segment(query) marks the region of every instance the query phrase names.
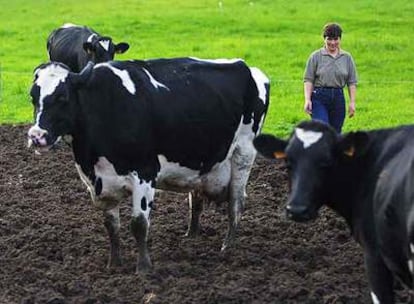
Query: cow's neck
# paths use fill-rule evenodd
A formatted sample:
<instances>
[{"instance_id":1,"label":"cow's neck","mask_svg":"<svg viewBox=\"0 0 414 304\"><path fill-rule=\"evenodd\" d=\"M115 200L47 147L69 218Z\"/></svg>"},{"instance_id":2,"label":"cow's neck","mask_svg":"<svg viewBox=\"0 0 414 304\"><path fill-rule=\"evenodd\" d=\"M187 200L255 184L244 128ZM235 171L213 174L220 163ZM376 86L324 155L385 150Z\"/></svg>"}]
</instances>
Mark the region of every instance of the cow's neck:
<instances>
[{"instance_id":1,"label":"cow's neck","mask_svg":"<svg viewBox=\"0 0 414 304\"><path fill-rule=\"evenodd\" d=\"M87 138L87 133L85 128L82 128L82 124L77 123L77 127L73 133L72 149L73 151L75 160L78 165L80 165L85 174L91 178L92 178L94 174L93 171L93 167L97 160L97 156L91 147L90 141Z\"/></svg>"},{"instance_id":2,"label":"cow's neck","mask_svg":"<svg viewBox=\"0 0 414 304\"><path fill-rule=\"evenodd\" d=\"M350 162L348 161L339 162L334 169L334 173L329 181L330 183L328 187L329 191L329 195L327 205L343 217L349 226L353 234L355 233L356 226L359 226L358 221L361 217L362 214L370 212L372 209L372 200L369 198L372 197L375 185L372 181L376 179L372 176L377 174L373 168L374 159L365 158Z\"/></svg>"},{"instance_id":3,"label":"cow's neck","mask_svg":"<svg viewBox=\"0 0 414 304\"><path fill-rule=\"evenodd\" d=\"M329 204L327 204L345 219L354 234L360 233L361 226L360 220L364 217L364 221L374 221L369 215L373 215L373 197L377 180L386 162L388 156L380 153L385 142L393 139L388 136L392 133L382 131L370 132L371 141L363 155L352 160L345 158L339 160L331 175L329 190ZM396 140L396 144L392 144L393 146L402 146ZM400 148L396 147L396 151Z\"/></svg>"}]
</instances>

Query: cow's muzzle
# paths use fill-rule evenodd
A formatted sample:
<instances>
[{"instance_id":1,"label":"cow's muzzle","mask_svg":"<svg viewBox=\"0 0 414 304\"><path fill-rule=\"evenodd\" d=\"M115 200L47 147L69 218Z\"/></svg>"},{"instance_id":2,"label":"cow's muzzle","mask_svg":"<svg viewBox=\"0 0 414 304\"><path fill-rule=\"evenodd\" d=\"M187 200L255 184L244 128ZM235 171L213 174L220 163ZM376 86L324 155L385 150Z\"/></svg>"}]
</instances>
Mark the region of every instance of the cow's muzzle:
<instances>
[{"instance_id":1,"label":"cow's muzzle","mask_svg":"<svg viewBox=\"0 0 414 304\"><path fill-rule=\"evenodd\" d=\"M312 220L316 218L318 213L310 209L305 206L288 204L286 208L286 212L288 219L290 219L299 222L304 222Z\"/></svg>"},{"instance_id":2,"label":"cow's muzzle","mask_svg":"<svg viewBox=\"0 0 414 304\"><path fill-rule=\"evenodd\" d=\"M55 144L58 140L54 140L49 136L48 131L44 130L36 125L30 128L28 132L28 147L35 146L37 151L47 151L51 149Z\"/></svg>"}]
</instances>

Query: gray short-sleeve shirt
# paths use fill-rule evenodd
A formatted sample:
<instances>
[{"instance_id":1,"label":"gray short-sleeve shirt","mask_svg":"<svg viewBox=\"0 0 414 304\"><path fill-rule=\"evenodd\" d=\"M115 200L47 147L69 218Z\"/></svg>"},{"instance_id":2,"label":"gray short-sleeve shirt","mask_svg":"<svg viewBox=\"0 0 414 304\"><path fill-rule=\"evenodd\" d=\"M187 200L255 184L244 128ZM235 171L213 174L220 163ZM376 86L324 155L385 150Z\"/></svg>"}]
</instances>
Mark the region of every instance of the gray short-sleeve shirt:
<instances>
[{"instance_id":1,"label":"gray short-sleeve shirt","mask_svg":"<svg viewBox=\"0 0 414 304\"><path fill-rule=\"evenodd\" d=\"M306 66L304 76L304 82L309 82L313 83L314 87L331 87L342 88L346 85L348 86L353 84L357 84L357 75L355 63L350 53L340 50L338 56L334 57L328 54L325 48L314 51L309 57Z\"/></svg>"}]
</instances>

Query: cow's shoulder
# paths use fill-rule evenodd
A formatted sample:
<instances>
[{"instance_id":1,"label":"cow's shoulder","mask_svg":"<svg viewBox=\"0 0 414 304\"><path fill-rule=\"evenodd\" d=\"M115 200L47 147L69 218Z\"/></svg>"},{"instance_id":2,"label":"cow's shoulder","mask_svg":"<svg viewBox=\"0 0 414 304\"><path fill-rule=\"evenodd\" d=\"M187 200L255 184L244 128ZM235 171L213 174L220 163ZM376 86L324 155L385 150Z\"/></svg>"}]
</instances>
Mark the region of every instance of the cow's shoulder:
<instances>
[{"instance_id":1,"label":"cow's shoulder","mask_svg":"<svg viewBox=\"0 0 414 304\"><path fill-rule=\"evenodd\" d=\"M384 129L373 132L372 137L372 152L377 158L377 166L382 167L389 163L392 159L401 157L401 151L408 147L414 146L414 126L405 125L392 128Z\"/></svg>"},{"instance_id":2,"label":"cow's shoulder","mask_svg":"<svg viewBox=\"0 0 414 304\"><path fill-rule=\"evenodd\" d=\"M383 147L379 152L379 158L378 163L381 169L377 184L377 196L383 201L390 201L392 196L396 193L405 194L412 193L409 188L414 180L414 126L402 126L388 131L388 136L385 138ZM402 202L407 201L407 199L399 198Z\"/></svg>"}]
</instances>

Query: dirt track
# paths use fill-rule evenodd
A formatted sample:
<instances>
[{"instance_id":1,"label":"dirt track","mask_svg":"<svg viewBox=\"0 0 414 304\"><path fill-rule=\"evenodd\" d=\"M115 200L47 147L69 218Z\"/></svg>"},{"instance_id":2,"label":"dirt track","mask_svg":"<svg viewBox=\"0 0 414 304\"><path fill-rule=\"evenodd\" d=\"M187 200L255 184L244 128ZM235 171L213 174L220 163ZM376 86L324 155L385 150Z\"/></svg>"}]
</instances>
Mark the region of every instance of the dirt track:
<instances>
[{"instance_id":1,"label":"dirt track","mask_svg":"<svg viewBox=\"0 0 414 304\"><path fill-rule=\"evenodd\" d=\"M318 221L307 225L288 222L284 215L284 205L287 195L287 177L281 163L258 158L252 172L248 189L249 196L235 247L222 255L220 249L227 225L227 216L212 206L204 211L201 220L204 230L198 239L184 238L188 209L185 194L163 193L157 201L157 209L151 214L150 250L155 269L147 275L135 274L136 250L134 240L128 230L130 215L130 204L126 202L121 209L121 228L123 267L113 270L106 269L106 263L109 243L100 212L94 209L84 186L77 176L71 152L67 147L62 147L51 153L39 156L26 148L25 135L28 126L0 126L0 303L245 303L371 303L364 270L362 251L353 240L345 223L330 211L324 209ZM399 302L407 302L406 293L400 292Z\"/></svg>"}]
</instances>

